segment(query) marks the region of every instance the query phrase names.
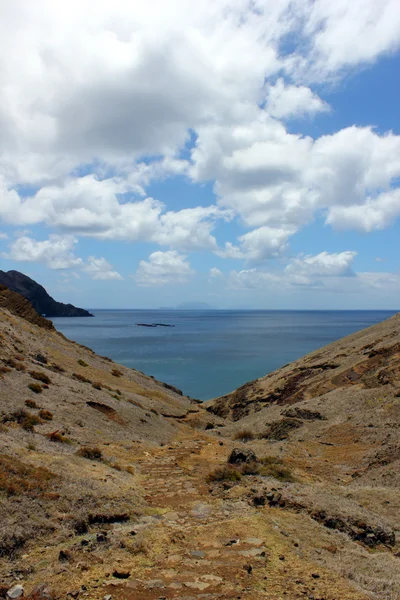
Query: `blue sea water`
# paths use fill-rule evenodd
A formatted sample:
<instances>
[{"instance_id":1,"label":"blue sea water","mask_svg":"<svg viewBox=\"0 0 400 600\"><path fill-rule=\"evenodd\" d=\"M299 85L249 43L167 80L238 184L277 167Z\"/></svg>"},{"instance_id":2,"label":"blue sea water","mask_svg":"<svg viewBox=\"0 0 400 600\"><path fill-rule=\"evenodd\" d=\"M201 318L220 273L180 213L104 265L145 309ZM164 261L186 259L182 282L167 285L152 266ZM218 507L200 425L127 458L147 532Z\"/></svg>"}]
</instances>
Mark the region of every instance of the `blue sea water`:
<instances>
[{"instance_id":1,"label":"blue sea water","mask_svg":"<svg viewBox=\"0 0 400 600\"><path fill-rule=\"evenodd\" d=\"M205 311L187 310L91 310L95 318L53 318L54 326L69 338L92 348L96 353L109 357L125 366L135 368L183 390L186 395L203 400L226 394L248 381L264 375L318 348L349 334L379 322L393 315L396 311L237 311L209 310ZM137 327L138 323L166 323L176 326L151 328Z\"/></svg>"}]
</instances>

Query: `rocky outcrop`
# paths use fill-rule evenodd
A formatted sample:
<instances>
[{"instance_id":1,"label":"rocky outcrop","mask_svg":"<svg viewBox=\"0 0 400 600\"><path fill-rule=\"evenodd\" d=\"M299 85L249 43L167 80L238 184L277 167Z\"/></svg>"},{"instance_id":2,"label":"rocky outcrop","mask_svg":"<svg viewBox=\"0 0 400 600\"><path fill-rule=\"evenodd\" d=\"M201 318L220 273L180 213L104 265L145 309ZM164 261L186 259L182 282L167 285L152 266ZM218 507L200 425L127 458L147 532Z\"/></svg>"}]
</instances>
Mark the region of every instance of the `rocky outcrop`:
<instances>
[{"instance_id":1,"label":"rocky outcrop","mask_svg":"<svg viewBox=\"0 0 400 600\"><path fill-rule=\"evenodd\" d=\"M75 317L94 316L86 310L76 307L71 304L65 304L54 300L47 292L45 288L27 276L17 271L12 270L7 272L0 271L0 284L2 284L14 292L20 294L30 302L38 314L48 317Z\"/></svg>"},{"instance_id":2,"label":"rocky outcrop","mask_svg":"<svg viewBox=\"0 0 400 600\"><path fill-rule=\"evenodd\" d=\"M13 314L22 318L37 326L50 330L54 329L52 322L41 316L37 313L30 302L25 298L19 294L12 291L0 283L0 307L8 310Z\"/></svg>"}]
</instances>

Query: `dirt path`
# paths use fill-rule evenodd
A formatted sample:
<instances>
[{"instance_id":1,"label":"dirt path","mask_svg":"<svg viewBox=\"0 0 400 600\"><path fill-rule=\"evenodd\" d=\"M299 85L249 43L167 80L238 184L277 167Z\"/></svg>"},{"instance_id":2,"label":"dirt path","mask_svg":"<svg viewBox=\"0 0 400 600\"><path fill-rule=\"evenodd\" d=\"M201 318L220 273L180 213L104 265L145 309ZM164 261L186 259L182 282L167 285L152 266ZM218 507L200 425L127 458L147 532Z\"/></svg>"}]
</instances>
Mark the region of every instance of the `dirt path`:
<instances>
[{"instance_id":1,"label":"dirt path","mask_svg":"<svg viewBox=\"0 0 400 600\"><path fill-rule=\"evenodd\" d=\"M290 560L290 566L282 553L293 543L284 538L281 546L275 542L278 531L266 536L266 525L260 526L261 512L240 499L222 500L210 494L205 478L215 462L221 462L230 449L225 445L221 447L217 439L194 439L186 436L169 447L163 448L154 455L146 455L136 465L141 471L147 502L155 513L140 520L132 534L140 535L142 528L151 544L151 557L136 561L127 581L115 581L105 588L105 593L111 595L113 600L164 600L176 598L183 600L233 598L246 600L289 598L307 598L319 600L359 599L363 596L336 585L333 593L329 593L330 585L329 578L316 581L310 573L306 573L302 561Z\"/></svg>"}]
</instances>

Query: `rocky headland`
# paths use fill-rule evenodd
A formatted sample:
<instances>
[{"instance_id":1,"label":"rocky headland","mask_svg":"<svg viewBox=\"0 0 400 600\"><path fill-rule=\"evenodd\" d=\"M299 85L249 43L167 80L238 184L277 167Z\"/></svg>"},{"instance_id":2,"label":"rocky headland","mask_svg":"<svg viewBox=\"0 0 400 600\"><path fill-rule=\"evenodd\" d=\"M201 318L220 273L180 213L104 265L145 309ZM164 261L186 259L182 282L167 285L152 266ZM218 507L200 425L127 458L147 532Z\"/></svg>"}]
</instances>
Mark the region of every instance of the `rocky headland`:
<instances>
[{"instance_id":1,"label":"rocky headland","mask_svg":"<svg viewBox=\"0 0 400 600\"><path fill-rule=\"evenodd\" d=\"M47 292L45 288L32 279L22 273L14 270L7 271L9 272L0 271L0 284L21 295L29 301L38 314L49 318L56 317L89 317L94 315L84 309L75 307L71 304L65 304L54 300Z\"/></svg>"}]
</instances>

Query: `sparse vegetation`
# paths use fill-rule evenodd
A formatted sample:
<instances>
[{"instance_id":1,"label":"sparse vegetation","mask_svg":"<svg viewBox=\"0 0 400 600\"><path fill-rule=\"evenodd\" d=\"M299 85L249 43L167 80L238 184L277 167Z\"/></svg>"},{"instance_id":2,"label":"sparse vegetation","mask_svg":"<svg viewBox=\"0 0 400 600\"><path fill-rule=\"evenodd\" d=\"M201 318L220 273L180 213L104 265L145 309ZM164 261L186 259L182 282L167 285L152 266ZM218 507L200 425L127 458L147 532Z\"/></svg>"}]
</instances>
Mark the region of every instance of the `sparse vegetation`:
<instances>
[{"instance_id":1,"label":"sparse vegetation","mask_svg":"<svg viewBox=\"0 0 400 600\"><path fill-rule=\"evenodd\" d=\"M102 384L99 382L93 382L92 385L93 388L98 390L102 390Z\"/></svg>"},{"instance_id":2,"label":"sparse vegetation","mask_svg":"<svg viewBox=\"0 0 400 600\"><path fill-rule=\"evenodd\" d=\"M213 482L230 481L234 482L240 480L242 476L240 470L229 465L225 465L216 468L216 469L207 475L206 480L208 483Z\"/></svg>"},{"instance_id":3,"label":"sparse vegetation","mask_svg":"<svg viewBox=\"0 0 400 600\"><path fill-rule=\"evenodd\" d=\"M253 476L258 475L264 477L272 477L283 482L292 482L294 479L291 473L283 464L281 459L269 456L259 460L254 460L250 462L246 462L233 466L229 464L218 467L206 477L206 482L234 481L238 481L244 476Z\"/></svg>"},{"instance_id":4,"label":"sparse vegetation","mask_svg":"<svg viewBox=\"0 0 400 600\"><path fill-rule=\"evenodd\" d=\"M80 366L84 367L88 367L88 363L87 363L82 359L78 359L77 362Z\"/></svg>"},{"instance_id":5,"label":"sparse vegetation","mask_svg":"<svg viewBox=\"0 0 400 600\"><path fill-rule=\"evenodd\" d=\"M247 429L243 429L235 433L233 437L233 440L240 440L244 442L247 442L252 440L255 438L254 433Z\"/></svg>"},{"instance_id":6,"label":"sparse vegetation","mask_svg":"<svg viewBox=\"0 0 400 600\"><path fill-rule=\"evenodd\" d=\"M78 373L73 373L74 380L75 379L83 383L92 383L91 380L82 375Z\"/></svg>"},{"instance_id":7,"label":"sparse vegetation","mask_svg":"<svg viewBox=\"0 0 400 600\"><path fill-rule=\"evenodd\" d=\"M115 377L121 377L123 375L122 371L119 370L114 368L111 372L111 374Z\"/></svg>"},{"instance_id":8,"label":"sparse vegetation","mask_svg":"<svg viewBox=\"0 0 400 600\"><path fill-rule=\"evenodd\" d=\"M39 412L39 417L44 421L49 421L53 420L53 413L50 411L45 409L41 409Z\"/></svg>"},{"instance_id":9,"label":"sparse vegetation","mask_svg":"<svg viewBox=\"0 0 400 600\"><path fill-rule=\"evenodd\" d=\"M55 443L72 444L72 441L61 433L62 432L56 431L46 435L46 436L50 441Z\"/></svg>"},{"instance_id":10,"label":"sparse vegetation","mask_svg":"<svg viewBox=\"0 0 400 600\"><path fill-rule=\"evenodd\" d=\"M43 391L43 389L41 385L39 384L32 383L28 385L28 387L29 389L36 394L42 393Z\"/></svg>"},{"instance_id":11,"label":"sparse vegetation","mask_svg":"<svg viewBox=\"0 0 400 600\"><path fill-rule=\"evenodd\" d=\"M25 401L25 405L30 408L35 409L39 409L40 407L34 400L28 399Z\"/></svg>"},{"instance_id":12,"label":"sparse vegetation","mask_svg":"<svg viewBox=\"0 0 400 600\"><path fill-rule=\"evenodd\" d=\"M259 460L260 464L258 473L262 476L267 476L272 477L280 481L285 482L291 482L295 481L295 480L289 469L285 467L282 460L276 457L267 456Z\"/></svg>"},{"instance_id":13,"label":"sparse vegetation","mask_svg":"<svg viewBox=\"0 0 400 600\"><path fill-rule=\"evenodd\" d=\"M97 447L87 446L83 446L75 453L79 456L85 458L89 460L94 460L101 461L103 458L102 451Z\"/></svg>"},{"instance_id":14,"label":"sparse vegetation","mask_svg":"<svg viewBox=\"0 0 400 600\"><path fill-rule=\"evenodd\" d=\"M45 384L49 385L51 382L51 380L45 373L37 371L29 371L29 375L34 379L40 381Z\"/></svg>"},{"instance_id":15,"label":"sparse vegetation","mask_svg":"<svg viewBox=\"0 0 400 600\"><path fill-rule=\"evenodd\" d=\"M13 412L3 416L2 421L3 423L12 422L18 423L24 430L29 431L34 431L34 426L38 424L42 423L41 418L23 409L20 409Z\"/></svg>"},{"instance_id":16,"label":"sparse vegetation","mask_svg":"<svg viewBox=\"0 0 400 600\"><path fill-rule=\"evenodd\" d=\"M54 473L43 467L34 467L24 463L15 457L1 454L0 457L0 491L5 492L7 496L15 496L26 495L32 498L36 498L41 497L48 488L49 484L55 477Z\"/></svg>"}]
</instances>

